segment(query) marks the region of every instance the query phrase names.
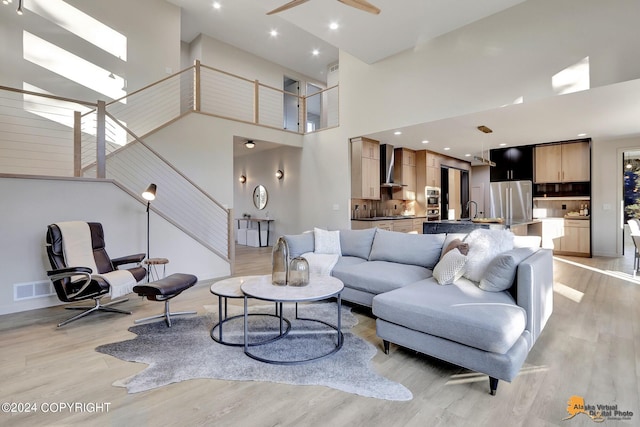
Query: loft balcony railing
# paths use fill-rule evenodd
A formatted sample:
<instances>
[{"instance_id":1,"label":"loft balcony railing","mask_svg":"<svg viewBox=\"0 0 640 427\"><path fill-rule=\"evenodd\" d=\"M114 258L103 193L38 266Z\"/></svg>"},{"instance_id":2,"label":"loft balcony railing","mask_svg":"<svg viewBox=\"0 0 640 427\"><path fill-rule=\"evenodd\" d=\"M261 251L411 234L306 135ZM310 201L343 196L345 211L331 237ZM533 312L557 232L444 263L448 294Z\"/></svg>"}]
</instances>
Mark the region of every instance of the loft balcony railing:
<instances>
[{"instance_id":1,"label":"loft balcony railing","mask_svg":"<svg viewBox=\"0 0 640 427\"><path fill-rule=\"evenodd\" d=\"M191 67L111 102L89 102L26 90L0 86L0 174L17 175L93 177L114 179L135 197L152 181L157 184L164 195L152 204L152 210L228 261L233 258L232 214L163 158L144 142L145 137L187 114L196 113L304 134L338 126L338 85L302 96L195 62ZM289 104L300 106L293 113L284 111Z\"/></svg>"}]
</instances>

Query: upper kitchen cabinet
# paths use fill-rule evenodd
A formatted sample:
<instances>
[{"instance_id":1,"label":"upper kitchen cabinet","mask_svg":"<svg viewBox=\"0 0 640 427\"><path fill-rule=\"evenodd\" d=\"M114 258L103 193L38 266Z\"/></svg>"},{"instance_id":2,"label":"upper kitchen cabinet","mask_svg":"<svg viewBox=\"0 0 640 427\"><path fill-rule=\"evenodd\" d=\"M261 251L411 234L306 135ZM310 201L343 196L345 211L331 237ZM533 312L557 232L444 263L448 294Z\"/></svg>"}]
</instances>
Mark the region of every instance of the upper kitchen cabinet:
<instances>
[{"instance_id":1,"label":"upper kitchen cabinet","mask_svg":"<svg viewBox=\"0 0 640 427\"><path fill-rule=\"evenodd\" d=\"M416 199L416 151L405 148L396 148L394 151L394 182L403 184L403 186L393 191L393 196L395 199L415 201Z\"/></svg>"},{"instance_id":2,"label":"upper kitchen cabinet","mask_svg":"<svg viewBox=\"0 0 640 427\"><path fill-rule=\"evenodd\" d=\"M533 180L533 154L534 150L533 146L519 146L500 149L496 149L490 150L490 158L497 166L490 168L490 181L494 182L498 181L519 180Z\"/></svg>"},{"instance_id":3,"label":"upper kitchen cabinet","mask_svg":"<svg viewBox=\"0 0 640 427\"><path fill-rule=\"evenodd\" d=\"M590 181L590 145L588 141L535 146L535 183L580 182L586 182Z\"/></svg>"},{"instance_id":4,"label":"upper kitchen cabinet","mask_svg":"<svg viewBox=\"0 0 640 427\"><path fill-rule=\"evenodd\" d=\"M424 150L420 150L416 152L416 171L417 187L424 189L424 187L432 187L441 188L441 156L435 153Z\"/></svg>"},{"instance_id":5,"label":"upper kitchen cabinet","mask_svg":"<svg viewBox=\"0 0 640 427\"><path fill-rule=\"evenodd\" d=\"M359 199L380 200L380 142L366 138L359 137L351 139L351 197Z\"/></svg>"}]
</instances>

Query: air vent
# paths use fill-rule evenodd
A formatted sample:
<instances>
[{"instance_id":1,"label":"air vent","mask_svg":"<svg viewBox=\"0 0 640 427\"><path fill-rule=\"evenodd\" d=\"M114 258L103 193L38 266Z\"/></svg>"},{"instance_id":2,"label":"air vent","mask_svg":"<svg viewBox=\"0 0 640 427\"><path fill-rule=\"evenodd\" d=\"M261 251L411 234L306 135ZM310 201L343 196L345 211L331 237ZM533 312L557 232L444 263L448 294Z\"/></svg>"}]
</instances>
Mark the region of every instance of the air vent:
<instances>
[{"instance_id":1,"label":"air vent","mask_svg":"<svg viewBox=\"0 0 640 427\"><path fill-rule=\"evenodd\" d=\"M46 297L56 294L50 281L39 281L35 282L22 283L14 284L14 301L18 301L37 298Z\"/></svg>"},{"instance_id":2,"label":"air vent","mask_svg":"<svg viewBox=\"0 0 640 427\"><path fill-rule=\"evenodd\" d=\"M340 64L336 63L329 66L329 72L335 72L339 70L339 65Z\"/></svg>"}]
</instances>

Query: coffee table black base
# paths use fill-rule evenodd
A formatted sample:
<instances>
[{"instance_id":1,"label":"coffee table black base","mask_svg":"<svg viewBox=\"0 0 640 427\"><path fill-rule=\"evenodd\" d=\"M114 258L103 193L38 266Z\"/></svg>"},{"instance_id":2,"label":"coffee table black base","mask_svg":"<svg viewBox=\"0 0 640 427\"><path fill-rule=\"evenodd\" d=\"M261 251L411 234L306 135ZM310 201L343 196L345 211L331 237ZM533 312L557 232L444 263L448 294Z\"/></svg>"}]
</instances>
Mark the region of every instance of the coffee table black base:
<instances>
[{"instance_id":1,"label":"coffee table black base","mask_svg":"<svg viewBox=\"0 0 640 427\"><path fill-rule=\"evenodd\" d=\"M244 315L244 330L245 336L244 353L253 359L264 363L280 365L297 365L323 359L332 355L339 351L342 348L344 340L344 336L341 330L341 295L337 294L337 314L338 312L337 326L334 325L319 319L303 318L298 316L298 303L295 304L295 319L299 320L315 322L323 324L333 329L337 332L337 345L328 352L315 357L298 360L277 360L264 358L254 354L249 351L249 347L251 346L267 344L269 342L256 343L248 344L248 323L247 319L250 314ZM247 297L245 297L245 313L247 313ZM280 314L282 314L282 303L280 303ZM283 336L277 338L279 339L285 336Z\"/></svg>"},{"instance_id":2,"label":"coffee table black base","mask_svg":"<svg viewBox=\"0 0 640 427\"><path fill-rule=\"evenodd\" d=\"M239 318L244 318L243 314L230 317L226 317L214 325L211 330L210 335L213 340L218 343L229 346L241 347L244 346L244 342L230 342L223 339L222 330L222 326L229 321ZM280 339L286 336L289 332L291 328L291 324L289 320L283 317L281 320L287 325L286 330L280 332L280 334L276 336L260 342L249 343L248 346L264 345ZM251 313L247 316L265 316L279 318L282 317L275 314L259 313Z\"/></svg>"}]
</instances>

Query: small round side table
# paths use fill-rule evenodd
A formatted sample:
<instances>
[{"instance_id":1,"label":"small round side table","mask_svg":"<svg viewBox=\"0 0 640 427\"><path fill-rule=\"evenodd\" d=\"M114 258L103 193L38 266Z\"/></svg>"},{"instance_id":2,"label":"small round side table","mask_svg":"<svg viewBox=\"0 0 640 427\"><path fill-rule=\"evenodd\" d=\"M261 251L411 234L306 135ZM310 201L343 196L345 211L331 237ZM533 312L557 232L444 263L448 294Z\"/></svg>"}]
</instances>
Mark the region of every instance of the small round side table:
<instances>
[{"instance_id":1,"label":"small round side table","mask_svg":"<svg viewBox=\"0 0 640 427\"><path fill-rule=\"evenodd\" d=\"M243 299L245 296L241 289L242 284L248 279L259 276L242 276L228 278L214 283L210 288L210 292L218 297L218 323L214 324L210 333L211 338L218 343L230 346L244 346L244 341L234 342L227 341L223 337L223 325L229 321L244 317L244 313L230 317L228 316L227 307L228 298L239 299ZM261 313L251 313L247 316L265 316L276 317L280 319L280 330L278 335L260 342L249 344L250 346L268 343L284 337L290 331L291 325L290 321L282 316L282 311L278 309L280 308L277 303L275 306L275 314ZM283 322L286 323L286 329L283 329Z\"/></svg>"},{"instance_id":2,"label":"small round side table","mask_svg":"<svg viewBox=\"0 0 640 427\"><path fill-rule=\"evenodd\" d=\"M163 267L163 274L162 278L166 277L166 265L170 261L166 258L149 258L144 260L144 264L148 265L148 276L151 280L150 281L160 280L160 277L157 270L157 266L162 265Z\"/></svg>"}]
</instances>

